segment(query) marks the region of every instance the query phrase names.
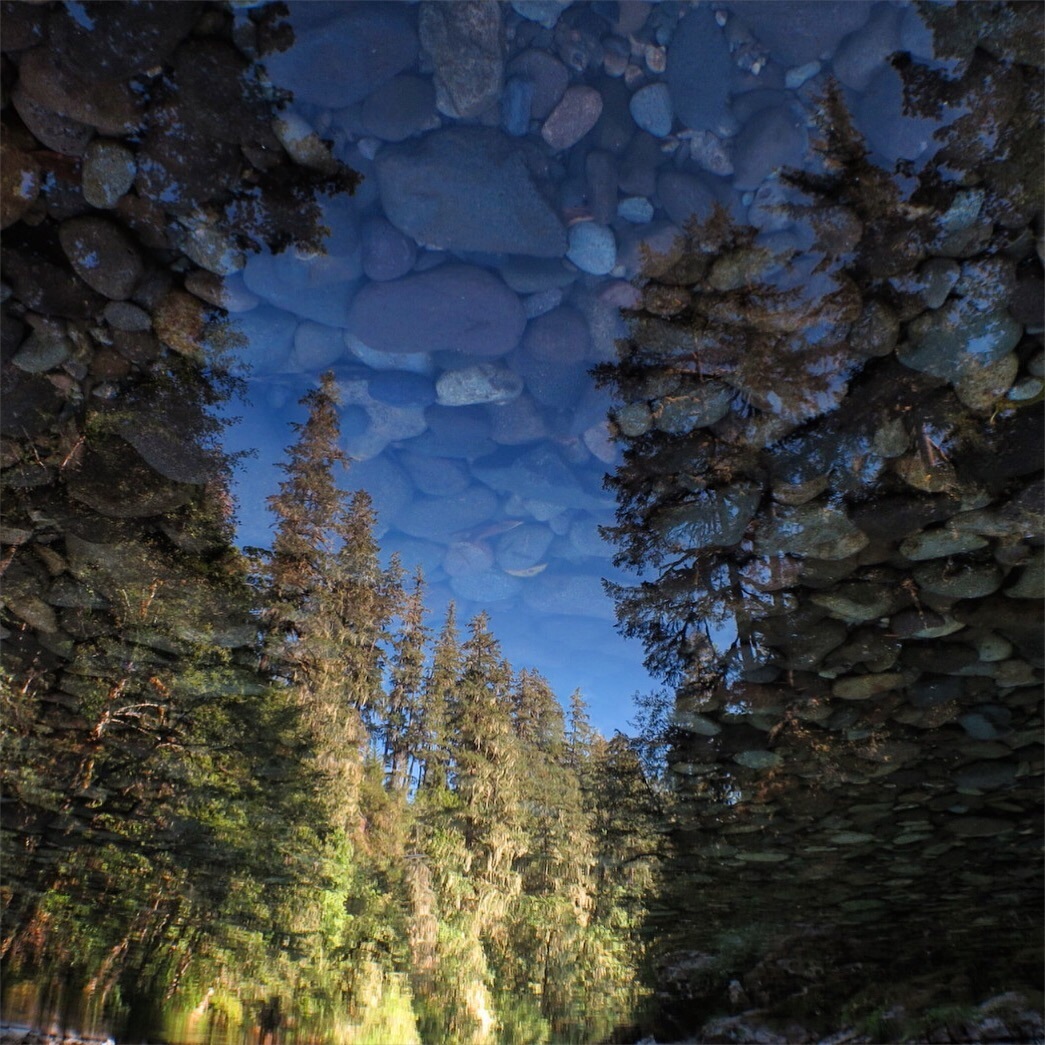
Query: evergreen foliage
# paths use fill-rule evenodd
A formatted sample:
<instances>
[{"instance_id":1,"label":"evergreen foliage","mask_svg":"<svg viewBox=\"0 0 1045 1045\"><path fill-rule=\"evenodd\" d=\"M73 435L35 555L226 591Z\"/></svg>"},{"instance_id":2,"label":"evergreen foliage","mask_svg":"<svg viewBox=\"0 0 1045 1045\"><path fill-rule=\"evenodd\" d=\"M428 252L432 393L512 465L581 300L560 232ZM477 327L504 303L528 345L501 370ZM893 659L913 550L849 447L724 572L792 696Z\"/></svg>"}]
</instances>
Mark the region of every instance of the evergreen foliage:
<instances>
[{"instance_id":1,"label":"evergreen foliage","mask_svg":"<svg viewBox=\"0 0 1045 1045\"><path fill-rule=\"evenodd\" d=\"M337 384L330 373L307 395L271 506L276 521L272 549L248 562L231 551L224 487L213 489L199 511L207 529L224 534L225 552L196 573L178 575L175 562L142 556L139 586L120 593L118 631L143 636L129 662L126 647L101 639L76 651L83 722L53 738L39 708L43 685L30 669L4 678L4 790L23 842L7 855L3 960L7 1005L144 1040L160 1035L174 1041L269 1030L302 1041L358 1043L594 1041L630 1025L640 1000L642 860L650 833L632 762L591 728L583 698L573 693L568 718L542 675L508 665L483 613L468 623L463 640L452 604L433 643L420 572L405 586L398 562L382 567L370 498L342 491ZM252 665L219 633L231 617L258 633Z\"/></svg>"}]
</instances>

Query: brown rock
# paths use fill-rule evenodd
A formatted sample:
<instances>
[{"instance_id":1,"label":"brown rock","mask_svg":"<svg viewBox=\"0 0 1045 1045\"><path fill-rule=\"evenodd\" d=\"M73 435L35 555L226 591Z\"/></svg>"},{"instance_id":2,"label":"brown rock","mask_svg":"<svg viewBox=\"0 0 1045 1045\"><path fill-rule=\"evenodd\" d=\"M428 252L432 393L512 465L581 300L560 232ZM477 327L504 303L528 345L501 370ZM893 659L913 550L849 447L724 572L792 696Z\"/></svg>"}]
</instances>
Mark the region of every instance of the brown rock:
<instances>
[{"instance_id":1,"label":"brown rock","mask_svg":"<svg viewBox=\"0 0 1045 1045\"><path fill-rule=\"evenodd\" d=\"M5 137L0 158L0 228L6 228L18 221L32 205L38 196L40 188L40 172L39 165L33 157L14 146L7 145Z\"/></svg>"},{"instance_id":2,"label":"brown rock","mask_svg":"<svg viewBox=\"0 0 1045 1045\"><path fill-rule=\"evenodd\" d=\"M123 300L130 296L144 272L144 264L136 246L119 227L104 218L86 216L72 219L63 223L59 231L59 237L63 250L77 274L93 289L113 300Z\"/></svg>"}]
</instances>

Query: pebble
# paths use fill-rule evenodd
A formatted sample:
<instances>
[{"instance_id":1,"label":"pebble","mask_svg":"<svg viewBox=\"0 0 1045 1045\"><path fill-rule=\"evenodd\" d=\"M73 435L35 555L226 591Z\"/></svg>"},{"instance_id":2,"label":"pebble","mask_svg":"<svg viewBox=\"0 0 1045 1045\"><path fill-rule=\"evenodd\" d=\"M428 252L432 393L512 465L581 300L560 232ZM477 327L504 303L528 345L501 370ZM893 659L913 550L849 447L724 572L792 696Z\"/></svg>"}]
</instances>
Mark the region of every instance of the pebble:
<instances>
[{"instance_id":1,"label":"pebble","mask_svg":"<svg viewBox=\"0 0 1045 1045\"><path fill-rule=\"evenodd\" d=\"M122 300L130 297L144 273L143 259L134 243L118 226L103 218L88 216L67 220L59 228L59 239L64 252L77 275L92 289L113 300Z\"/></svg>"},{"instance_id":2,"label":"pebble","mask_svg":"<svg viewBox=\"0 0 1045 1045\"><path fill-rule=\"evenodd\" d=\"M398 142L441 126L440 119L436 109L435 90L431 80L408 74L399 74L378 90L368 96L363 103L360 116L362 127L368 135L390 142Z\"/></svg>"},{"instance_id":3,"label":"pebble","mask_svg":"<svg viewBox=\"0 0 1045 1045\"><path fill-rule=\"evenodd\" d=\"M707 8L689 9L679 24L670 42L667 53L666 80L670 90L675 115L684 126L693 130L717 130L726 116L732 70L729 47L714 14Z\"/></svg>"},{"instance_id":4,"label":"pebble","mask_svg":"<svg viewBox=\"0 0 1045 1045\"><path fill-rule=\"evenodd\" d=\"M639 89L632 96L629 105L629 111L638 126L657 138L665 138L671 131L674 120L674 114L670 89L666 83L658 82Z\"/></svg>"},{"instance_id":5,"label":"pebble","mask_svg":"<svg viewBox=\"0 0 1045 1045\"><path fill-rule=\"evenodd\" d=\"M590 222L580 222L571 227L569 233L569 245L566 257L582 271L596 275L605 275L612 271L616 263L617 255L616 241L611 227Z\"/></svg>"},{"instance_id":6,"label":"pebble","mask_svg":"<svg viewBox=\"0 0 1045 1045\"><path fill-rule=\"evenodd\" d=\"M293 92L295 100L329 108L342 108L362 100L417 60L419 42L407 9L395 4L377 4L342 8L333 20L297 27L293 48L265 55L265 63L270 79ZM353 41L352 60L345 60L342 43L346 40Z\"/></svg>"},{"instance_id":7,"label":"pebble","mask_svg":"<svg viewBox=\"0 0 1045 1045\"><path fill-rule=\"evenodd\" d=\"M549 115L562 98L569 82L569 74L565 66L554 56L543 50L532 49L524 51L512 59L508 66L508 76L532 86L529 118L542 121Z\"/></svg>"},{"instance_id":8,"label":"pebble","mask_svg":"<svg viewBox=\"0 0 1045 1045\"><path fill-rule=\"evenodd\" d=\"M553 149L559 151L569 148L575 144L594 127L602 111L603 101L598 91L588 86L573 86L566 90L561 100L544 122L541 131L542 138Z\"/></svg>"},{"instance_id":9,"label":"pebble","mask_svg":"<svg viewBox=\"0 0 1045 1045\"><path fill-rule=\"evenodd\" d=\"M455 264L448 264L426 272L412 274L397 280L367 284L354 299L346 325L364 344L379 351L405 353L426 353L448 350L481 357L499 356L508 352L517 344L526 324L519 298L497 277L478 267Z\"/></svg>"},{"instance_id":10,"label":"pebble","mask_svg":"<svg viewBox=\"0 0 1045 1045\"><path fill-rule=\"evenodd\" d=\"M450 118L465 119L476 117L498 101L503 86L504 64L500 5L494 4L425 2L420 5L418 23L421 46L433 62L437 110Z\"/></svg>"},{"instance_id":11,"label":"pebble","mask_svg":"<svg viewBox=\"0 0 1045 1045\"><path fill-rule=\"evenodd\" d=\"M0 168L0 228L6 228L20 220L34 203L39 193L41 180L39 165L35 159L15 146L5 143L3 164Z\"/></svg>"},{"instance_id":12,"label":"pebble","mask_svg":"<svg viewBox=\"0 0 1045 1045\"><path fill-rule=\"evenodd\" d=\"M391 223L422 245L444 249L510 253L546 257L561 257L565 251L565 233L558 218L538 191L512 139L495 129L480 127L453 127L434 132L416 140L385 148L375 162L382 203ZM429 190L432 184L454 185L454 192L434 200Z\"/></svg>"},{"instance_id":13,"label":"pebble","mask_svg":"<svg viewBox=\"0 0 1045 1045\"><path fill-rule=\"evenodd\" d=\"M417 248L414 242L383 218L377 215L366 218L361 227L361 258L363 271L370 280L385 281L397 279L407 274L413 266L417 257Z\"/></svg>"},{"instance_id":14,"label":"pebble","mask_svg":"<svg viewBox=\"0 0 1045 1045\"><path fill-rule=\"evenodd\" d=\"M490 364L477 364L465 368L445 370L436 381L437 402L445 406L465 406L482 403L503 404L517 398L523 392L523 380L518 374L506 368Z\"/></svg>"},{"instance_id":15,"label":"pebble","mask_svg":"<svg viewBox=\"0 0 1045 1045\"><path fill-rule=\"evenodd\" d=\"M617 215L625 220L635 224L645 224L652 220L654 213L653 205L647 198L640 196L632 196L620 200L617 207Z\"/></svg>"}]
</instances>

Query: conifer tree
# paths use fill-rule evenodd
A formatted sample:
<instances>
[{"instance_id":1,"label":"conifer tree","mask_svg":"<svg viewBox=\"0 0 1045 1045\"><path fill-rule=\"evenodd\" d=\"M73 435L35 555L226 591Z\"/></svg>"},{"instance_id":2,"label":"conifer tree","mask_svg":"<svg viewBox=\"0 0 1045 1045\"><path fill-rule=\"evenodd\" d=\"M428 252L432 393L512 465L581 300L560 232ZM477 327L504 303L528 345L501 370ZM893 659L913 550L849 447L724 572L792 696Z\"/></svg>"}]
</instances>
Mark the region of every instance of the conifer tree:
<instances>
[{"instance_id":1,"label":"conifer tree","mask_svg":"<svg viewBox=\"0 0 1045 1045\"><path fill-rule=\"evenodd\" d=\"M447 608L445 620L434 650L431 667L424 680L419 728L422 766L419 783L428 790L439 790L448 786L450 775L450 761L448 732L455 702L458 682L462 666L462 653L456 622L456 606L451 601Z\"/></svg>"},{"instance_id":2,"label":"conifer tree","mask_svg":"<svg viewBox=\"0 0 1045 1045\"><path fill-rule=\"evenodd\" d=\"M415 773L424 755L424 728L422 716L422 692L426 651L429 629L425 626L424 581L422 570L417 568L412 589L404 596L400 624L392 646L387 723L384 740L384 752L390 787L403 791L408 785L412 769Z\"/></svg>"}]
</instances>

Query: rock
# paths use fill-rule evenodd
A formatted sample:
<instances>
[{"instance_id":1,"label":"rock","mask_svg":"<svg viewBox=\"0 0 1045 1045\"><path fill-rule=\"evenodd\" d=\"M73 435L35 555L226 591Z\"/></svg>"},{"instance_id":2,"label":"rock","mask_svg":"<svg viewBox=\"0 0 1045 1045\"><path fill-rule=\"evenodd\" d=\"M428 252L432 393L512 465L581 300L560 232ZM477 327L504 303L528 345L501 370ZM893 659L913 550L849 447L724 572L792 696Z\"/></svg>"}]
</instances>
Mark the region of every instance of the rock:
<instances>
[{"instance_id":1,"label":"rock","mask_svg":"<svg viewBox=\"0 0 1045 1045\"><path fill-rule=\"evenodd\" d=\"M996 361L983 366L967 367L962 376L955 385L955 392L962 403L974 412L990 415L1000 406L999 401L1010 392L1019 370L1019 360L1015 352L1011 352Z\"/></svg>"},{"instance_id":2,"label":"rock","mask_svg":"<svg viewBox=\"0 0 1045 1045\"><path fill-rule=\"evenodd\" d=\"M995 564L954 563L950 560L933 559L914 569L913 576L920 589L928 593L957 599L972 598L981 598L997 590L1001 586L1003 575Z\"/></svg>"},{"instance_id":3,"label":"rock","mask_svg":"<svg viewBox=\"0 0 1045 1045\"><path fill-rule=\"evenodd\" d=\"M528 320L544 315L558 307L562 303L563 294L560 288L553 288L527 297L522 301L524 314Z\"/></svg>"},{"instance_id":4,"label":"rock","mask_svg":"<svg viewBox=\"0 0 1045 1045\"><path fill-rule=\"evenodd\" d=\"M293 348L291 363L292 367L306 373L315 373L329 366L342 357L345 351L345 345L341 330L311 321L305 321L298 325L294 335Z\"/></svg>"},{"instance_id":5,"label":"rock","mask_svg":"<svg viewBox=\"0 0 1045 1045\"><path fill-rule=\"evenodd\" d=\"M362 260L363 270L370 280L383 281L397 279L409 272L416 260L417 252L414 242L380 216L371 216L364 221L361 232Z\"/></svg>"},{"instance_id":6,"label":"rock","mask_svg":"<svg viewBox=\"0 0 1045 1045\"><path fill-rule=\"evenodd\" d=\"M908 600L903 591L887 585L868 582L844 583L831 590L815 593L809 597L811 602L826 609L832 616L852 624L884 618L906 604Z\"/></svg>"},{"instance_id":7,"label":"rock","mask_svg":"<svg viewBox=\"0 0 1045 1045\"><path fill-rule=\"evenodd\" d=\"M612 230L607 226L589 222L579 222L571 227L569 233L569 244L566 256L582 271L596 275L607 275L615 267L617 254L615 237Z\"/></svg>"},{"instance_id":8,"label":"rock","mask_svg":"<svg viewBox=\"0 0 1045 1045\"><path fill-rule=\"evenodd\" d=\"M683 125L694 130L718 130L726 118L732 68L728 43L711 10L707 8L689 9L676 29L668 48L666 78L670 90L675 115Z\"/></svg>"},{"instance_id":9,"label":"rock","mask_svg":"<svg viewBox=\"0 0 1045 1045\"><path fill-rule=\"evenodd\" d=\"M42 47L26 52L19 66L19 90L44 109L93 128L103 134L117 136L134 133L140 127L144 102L126 82L113 82L88 84L60 62L56 54L48 48Z\"/></svg>"},{"instance_id":10,"label":"rock","mask_svg":"<svg viewBox=\"0 0 1045 1045\"><path fill-rule=\"evenodd\" d=\"M597 576L578 574L563 576L550 576L545 572L523 588L523 601L530 609L545 613L612 620L614 615L612 603L602 587L601 579Z\"/></svg>"},{"instance_id":11,"label":"rock","mask_svg":"<svg viewBox=\"0 0 1045 1045\"><path fill-rule=\"evenodd\" d=\"M505 449L473 463L473 473L477 479L494 489L510 493L522 498L564 508L597 509L605 507L609 502L605 494L584 488L579 481L580 477L553 446L545 444L518 453Z\"/></svg>"},{"instance_id":12,"label":"rock","mask_svg":"<svg viewBox=\"0 0 1045 1045\"><path fill-rule=\"evenodd\" d=\"M299 28L291 47L285 51L266 54L262 60L270 78L277 86L293 91L295 100L328 108L342 108L362 100L397 74L417 62L418 44L408 8L394 4L364 4L338 8L336 17ZM345 41L351 41L351 53L345 54Z\"/></svg>"},{"instance_id":13,"label":"rock","mask_svg":"<svg viewBox=\"0 0 1045 1045\"><path fill-rule=\"evenodd\" d=\"M561 307L547 313L528 324L519 351L512 357L512 366L523 378L531 396L544 405L562 408L575 404L586 383L587 364L584 360L591 345L587 325L579 312L570 307Z\"/></svg>"},{"instance_id":14,"label":"rock","mask_svg":"<svg viewBox=\"0 0 1045 1045\"><path fill-rule=\"evenodd\" d=\"M405 407L426 407L437 401L436 387L431 378L424 374L392 370L378 372L368 379L368 393L376 400L392 406Z\"/></svg>"},{"instance_id":15,"label":"rock","mask_svg":"<svg viewBox=\"0 0 1045 1045\"><path fill-rule=\"evenodd\" d=\"M718 381L709 380L696 387L694 391L687 394L662 398L658 400L653 409L653 424L658 430L672 434L684 434L696 429L712 425L727 415L736 396L732 389ZM620 424L620 413L617 417Z\"/></svg>"},{"instance_id":16,"label":"rock","mask_svg":"<svg viewBox=\"0 0 1045 1045\"><path fill-rule=\"evenodd\" d=\"M147 517L164 514L188 502L194 494L195 486L175 483L160 477L125 441L115 438L97 441L85 455L80 469L68 484L70 499L84 503L107 518L123 519Z\"/></svg>"},{"instance_id":17,"label":"rock","mask_svg":"<svg viewBox=\"0 0 1045 1045\"><path fill-rule=\"evenodd\" d=\"M382 528L386 528L411 500L414 494L413 486L406 472L394 461L385 455L365 461L353 461L348 473L348 485L355 489L365 490L371 500Z\"/></svg>"},{"instance_id":18,"label":"rock","mask_svg":"<svg viewBox=\"0 0 1045 1045\"><path fill-rule=\"evenodd\" d=\"M459 575L451 580L451 589L458 597L475 601L485 606L512 599L519 593L520 581L495 569Z\"/></svg>"},{"instance_id":19,"label":"rock","mask_svg":"<svg viewBox=\"0 0 1045 1045\"><path fill-rule=\"evenodd\" d=\"M651 523L674 548L689 550L718 547L731 547L741 540L761 501L761 490L757 485L747 482L738 482L722 490L706 491L688 503L659 510Z\"/></svg>"},{"instance_id":20,"label":"rock","mask_svg":"<svg viewBox=\"0 0 1045 1045\"><path fill-rule=\"evenodd\" d=\"M988 543L983 537L971 532L963 532L945 527L933 530L926 530L905 539L899 546L900 553L909 560L914 561L946 557L976 550L983 547Z\"/></svg>"},{"instance_id":21,"label":"rock","mask_svg":"<svg viewBox=\"0 0 1045 1045\"><path fill-rule=\"evenodd\" d=\"M389 142L398 142L441 126L436 106L436 93L431 80L408 74L400 74L368 96L363 104L360 117L362 125L367 134Z\"/></svg>"},{"instance_id":22,"label":"rock","mask_svg":"<svg viewBox=\"0 0 1045 1045\"><path fill-rule=\"evenodd\" d=\"M1035 550L1031 562L1024 567L1016 583L1005 590L1005 594L1011 598L1042 600L1045 596L1045 555L1040 548Z\"/></svg>"},{"instance_id":23,"label":"rock","mask_svg":"<svg viewBox=\"0 0 1045 1045\"><path fill-rule=\"evenodd\" d=\"M62 324L52 322L39 324L20 347L12 360L14 366L27 373L43 373L61 365L71 354L72 345Z\"/></svg>"},{"instance_id":24,"label":"rock","mask_svg":"<svg viewBox=\"0 0 1045 1045\"><path fill-rule=\"evenodd\" d=\"M569 75L565 66L556 58L545 51L533 49L525 51L513 58L508 67L508 73L514 79L530 86L532 90L529 106L529 118L543 121L559 103L569 83Z\"/></svg>"},{"instance_id":25,"label":"rock","mask_svg":"<svg viewBox=\"0 0 1045 1045\"><path fill-rule=\"evenodd\" d=\"M464 406L482 403L503 404L516 398L523 392L523 379L505 367L483 363L463 368L444 371L437 380L436 387L438 402L445 406Z\"/></svg>"},{"instance_id":26,"label":"rock","mask_svg":"<svg viewBox=\"0 0 1045 1045\"><path fill-rule=\"evenodd\" d=\"M735 0L729 6L751 29L759 40L768 47L772 55L785 66L796 66L829 56L844 37L863 26L871 9L871 0L799 0L784 10L773 0Z\"/></svg>"},{"instance_id":27,"label":"rock","mask_svg":"<svg viewBox=\"0 0 1045 1045\"><path fill-rule=\"evenodd\" d=\"M161 64L193 27L199 15L201 4L193 2L183 3L174 8L154 0L130 5L105 5L91 9L89 19L78 19L71 10L59 8L49 22L51 45L61 57L63 64L87 83L100 83L123 80Z\"/></svg>"},{"instance_id":28,"label":"rock","mask_svg":"<svg viewBox=\"0 0 1045 1045\"><path fill-rule=\"evenodd\" d=\"M836 697L847 700L865 700L885 692L889 692L901 688L906 681L902 673L880 673L874 674L856 675L836 681L832 686L832 694Z\"/></svg>"},{"instance_id":29,"label":"rock","mask_svg":"<svg viewBox=\"0 0 1045 1045\"><path fill-rule=\"evenodd\" d=\"M512 0L511 5L514 11L523 18L537 23L549 30L556 25L561 13L566 7L570 6L571 0Z\"/></svg>"},{"instance_id":30,"label":"rock","mask_svg":"<svg viewBox=\"0 0 1045 1045\"><path fill-rule=\"evenodd\" d=\"M474 528L492 517L497 512L498 498L489 488L479 485L473 485L458 493L442 497L420 497L399 512L395 520L396 527L408 536L423 537L438 541L448 541L455 535Z\"/></svg>"},{"instance_id":31,"label":"rock","mask_svg":"<svg viewBox=\"0 0 1045 1045\"><path fill-rule=\"evenodd\" d=\"M429 429L410 442L407 449L418 454L438 457L472 459L481 458L493 452L496 448L490 437L491 424L485 407L445 407L437 404L425 409L425 418Z\"/></svg>"},{"instance_id":32,"label":"rock","mask_svg":"<svg viewBox=\"0 0 1045 1045\"><path fill-rule=\"evenodd\" d=\"M518 298L497 277L482 269L458 264L449 264L429 271L411 275L399 280L369 284L362 289L353 303L347 325L366 345L383 352L426 353L447 350L482 357L503 355L514 347L523 332L525 321Z\"/></svg>"},{"instance_id":33,"label":"rock","mask_svg":"<svg viewBox=\"0 0 1045 1045\"><path fill-rule=\"evenodd\" d=\"M1012 714L1008 708L998 705L980 705L959 716L958 721L967 734L975 740L987 741L994 740L1011 732L1010 725Z\"/></svg>"},{"instance_id":34,"label":"rock","mask_svg":"<svg viewBox=\"0 0 1045 1045\"><path fill-rule=\"evenodd\" d=\"M733 162L735 170L733 184L735 188L743 190L757 189L767 177L784 167L800 167L806 150L807 134L800 121L785 108L769 107L755 113L745 124L735 141Z\"/></svg>"},{"instance_id":35,"label":"rock","mask_svg":"<svg viewBox=\"0 0 1045 1045\"><path fill-rule=\"evenodd\" d=\"M542 138L553 149L557 151L568 149L579 141L594 127L602 111L603 101L598 91L589 86L571 86L565 91L562 98L544 122L541 131Z\"/></svg>"},{"instance_id":36,"label":"rock","mask_svg":"<svg viewBox=\"0 0 1045 1045\"><path fill-rule=\"evenodd\" d=\"M674 120L674 112L670 89L666 83L658 82L641 88L633 94L629 106L632 117L640 128L657 138L663 138L670 134Z\"/></svg>"},{"instance_id":37,"label":"rock","mask_svg":"<svg viewBox=\"0 0 1045 1045\"><path fill-rule=\"evenodd\" d=\"M237 366L255 376L279 371L287 361L292 351L298 319L289 312L263 303L251 311L229 317L228 328L230 335L228 348Z\"/></svg>"},{"instance_id":38,"label":"rock","mask_svg":"<svg viewBox=\"0 0 1045 1045\"><path fill-rule=\"evenodd\" d=\"M875 299L866 304L851 329L848 343L853 350L862 355L874 357L889 355L895 347L899 336L899 320L894 311L887 305Z\"/></svg>"},{"instance_id":39,"label":"rock","mask_svg":"<svg viewBox=\"0 0 1045 1045\"><path fill-rule=\"evenodd\" d=\"M467 119L478 116L493 104L501 94L504 72L503 46L500 5L475 0L452 4L425 2L420 5L418 23L421 46L431 58L435 68L436 106L445 116Z\"/></svg>"},{"instance_id":40,"label":"rock","mask_svg":"<svg viewBox=\"0 0 1045 1045\"><path fill-rule=\"evenodd\" d=\"M15 109L22 121L35 138L46 147L67 156L81 156L96 132L92 126L54 111L39 102L18 85L12 93L11 100Z\"/></svg>"},{"instance_id":41,"label":"rock","mask_svg":"<svg viewBox=\"0 0 1045 1045\"><path fill-rule=\"evenodd\" d=\"M874 75L893 52L903 49L900 39L900 11L886 5L875 5L866 24L846 36L839 45L831 60L832 68L835 75L843 84L857 91L864 90Z\"/></svg>"},{"instance_id":42,"label":"rock","mask_svg":"<svg viewBox=\"0 0 1045 1045\"><path fill-rule=\"evenodd\" d=\"M934 143L934 134L956 118L958 114L942 112L939 118L931 119L917 115L905 104L903 82L899 73L891 66L885 63L874 75L858 100L855 109L858 122L869 144L890 164L900 160L927 159L939 146Z\"/></svg>"},{"instance_id":43,"label":"rock","mask_svg":"<svg viewBox=\"0 0 1045 1045\"><path fill-rule=\"evenodd\" d=\"M485 541L470 542L460 541L451 544L442 560L442 567L449 577L458 577L487 572L493 567L493 551Z\"/></svg>"},{"instance_id":44,"label":"rock","mask_svg":"<svg viewBox=\"0 0 1045 1045\"><path fill-rule=\"evenodd\" d=\"M498 405L490 410L490 435L495 442L502 445L513 446L532 442L546 437L548 433L546 424L540 410L532 397L524 392L521 396L506 404Z\"/></svg>"},{"instance_id":45,"label":"rock","mask_svg":"<svg viewBox=\"0 0 1045 1045\"><path fill-rule=\"evenodd\" d=\"M466 489L471 483L470 475L466 466L459 461L415 454L408 452L402 452L397 459L414 485L421 493L436 496L452 496Z\"/></svg>"},{"instance_id":46,"label":"rock","mask_svg":"<svg viewBox=\"0 0 1045 1045\"><path fill-rule=\"evenodd\" d=\"M783 762L783 757L775 752L764 750L749 750L740 752L733 756L733 760L738 764L746 768L758 770L774 768Z\"/></svg>"},{"instance_id":47,"label":"rock","mask_svg":"<svg viewBox=\"0 0 1045 1045\"><path fill-rule=\"evenodd\" d=\"M691 222L701 223L711 215L716 200L700 177L679 171L667 170L657 177L657 193L661 205L674 225L684 229Z\"/></svg>"},{"instance_id":48,"label":"rock","mask_svg":"<svg viewBox=\"0 0 1045 1045\"><path fill-rule=\"evenodd\" d=\"M512 140L499 131L482 127L457 127L437 131L416 140L384 148L376 160L382 204L391 223L423 245L441 249L511 253L544 257L561 257L566 251L566 236L558 218L536 188ZM431 194L431 185L453 186L453 193Z\"/></svg>"},{"instance_id":49,"label":"rock","mask_svg":"<svg viewBox=\"0 0 1045 1045\"><path fill-rule=\"evenodd\" d=\"M547 526L534 523L519 525L503 534L497 539L495 552L496 560L500 568L508 572L529 570L545 561L545 557L554 536Z\"/></svg>"},{"instance_id":50,"label":"rock","mask_svg":"<svg viewBox=\"0 0 1045 1045\"><path fill-rule=\"evenodd\" d=\"M361 254L357 251L343 258L317 256L306 260L296 256L291 250L279 254L259 253L250 255L243 272L244 283L251 292L270 304L309 320L339 329L347 326L355 283L361 271Z\"/></svg>"},{"instance_id":51,"label":"rock","mask_svg":"<svg viewBox=\"0 0 1045 1045\"><path fill-rule=\"evenodd\" d=\"M0 167L0 228L7 228L19 220L30 208L38 196L41 184L40 169L36 159L11 144L5 135L2 147L2 163Z\"/></svg>"},{"instance_id":52,"label":"rock","mask_svg":"<svg viewBox=\"0 0 1045 1045\"><path fill-rule=\"evenodd\" d=\"M617 215L627 221L637 224L645 224L652 220L654 212L653 206L649 200L640 196L635 196L622 199L617 205Z\"/></svg>"},{"instance_id":53,"label":"rock","mask_svg":"<svg viewBox=\"0 0 1045 1045\"><path fill-rule=\"evenodd\" d=\"M242 270L246 263L246 255L238 246L234 233L222 223L213 222L202 216L198 217L194 214L183 217L179 224L184 233L179 236L172 235L171 240L193 261L202 268L217 275L226 276Z\"/></svg>"},{"instance_id":54,"label":"rock","mask_svg":"<svg viewBox=\"0 0 1045 1045\"><path fill-rule=\"evenodd\" d=\"M139 251L122 229L103 218L87 216L67 220L59 228L59 239L63 250L77 275L94 290L113 300L122 300L130 297L144 272L144 265Z\"/></svg>"},{"instance_id":55,"label":"rock","mask_svg":"<svg viewBox=\"0 0 1045 1045\"><path fill-rule=\"evenodd\" d=\"M331 154L330 147L322 141L313 126L298 113L285 110L272 121L272 129L277 139L294 163L300 166L330 175L337 171L338 164Z\"/></svg>"},{"instance_id":56,"label":"rock","mask_svg":"<svg viewBox=\"0 0 1045 1045\"><path fill-rule=\"evenodd\" d=\"M755 536L755 551L760 554L785 553L832 561L846 558L857 553L869 543L868 537L852 523L842 506L829 502L811 502L800 505L779 507L773 518L762 521Z\"/></svg>"},{"instance_id":57,"label":"rock","mask_svg":"<svg viewBox=\"0 0 1045 1045\"><path fill-rule=\"evenodd\" d=\"M941 309L918 316L909 326L909 341L898 347L897 354L906 367L953 382L985 365L997 362L1016 347L1022 334L1022 327L1004 311L982 313L963 300L949 299Z\"/></svg>"}]
</instances>

